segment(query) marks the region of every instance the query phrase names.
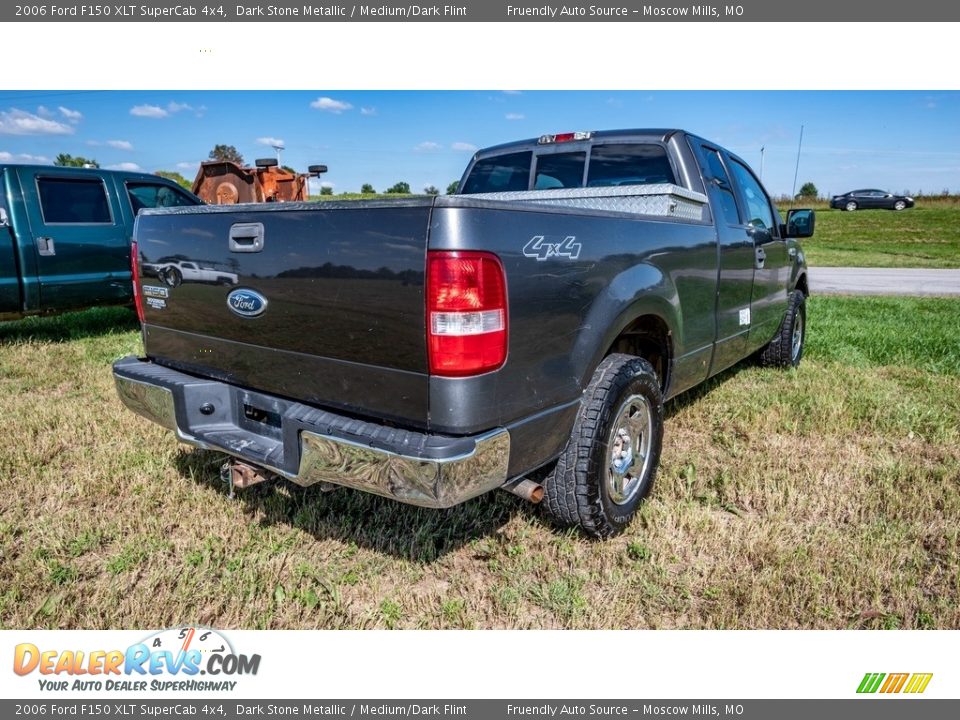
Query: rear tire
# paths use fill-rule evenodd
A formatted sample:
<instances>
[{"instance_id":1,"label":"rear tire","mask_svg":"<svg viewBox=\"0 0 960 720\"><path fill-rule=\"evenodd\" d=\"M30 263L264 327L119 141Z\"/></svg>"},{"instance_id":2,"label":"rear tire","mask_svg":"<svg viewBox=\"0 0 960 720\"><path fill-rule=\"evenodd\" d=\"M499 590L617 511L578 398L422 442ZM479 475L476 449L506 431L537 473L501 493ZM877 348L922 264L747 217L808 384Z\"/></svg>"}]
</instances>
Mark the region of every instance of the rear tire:
<instances>
[{"instance_id":1,"label":"rear tire","mask_svg":"<svg viewBox=\"0 0 960 720\"><path fill-rule=\"evenodd\" d=\"M161 272L161 280L170 287L178 287L182 282L182 274L176 267L168 267Z\"/></svg>"},{"instance_id":2,"label":"rear tire","mask_svg":"<svg viewBox=\"0 0 960 720\"><path fill-rule=\"evenodd\" d=\"M555 467L544 480L545 496L543 506L549 516L562 525L579 527L587 534L600 538L610 537L624 530L633 518L641 501L651 490L659 462L663 432L663 402L659 379L650 363L646 359L624 354L613 354L602 360L585 391L570 438Z\"/></svg>"},{"instance_id":3,"label":"rear tire","mask_svg":"<svg viewBox=\"0 0 960 720\"><path fill-rule=\"evenodd\" d=\"M806 328L805 295L801 290L795 290L790 297L786 313L779 329L771 342L760 351L759 358L760 364L767 367L776 367L785 368L798 366L802 358L805 344Z\"/></svg>"}]
</instances>

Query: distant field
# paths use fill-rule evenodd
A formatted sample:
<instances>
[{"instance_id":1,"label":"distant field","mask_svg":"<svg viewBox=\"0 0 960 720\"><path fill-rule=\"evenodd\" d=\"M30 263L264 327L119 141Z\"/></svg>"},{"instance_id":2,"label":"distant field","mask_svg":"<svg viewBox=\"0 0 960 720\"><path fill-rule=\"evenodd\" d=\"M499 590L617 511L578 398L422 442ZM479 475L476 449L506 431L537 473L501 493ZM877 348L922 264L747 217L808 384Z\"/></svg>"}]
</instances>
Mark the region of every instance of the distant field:
<instances>
[{"instance_id":1,"label":"distant field","mask_svg":"<svg viewBox=\"0 0 960 720\"><path fill-rule=\"evenodd\" d=\"M960 628L960 323L960 300L812 298L808 354L799 371L781 372L744 364L669 404L662 469L651 497L625 535L603 544L550 526L534 507L506 493L494 493L443 512L418 509L344 489L329 493L282 484L250 488L231 501L217 475L222 455L179 447L171 433L136 417L119 405L108 369L112 359L141 350L139 332L130 311L117 309L0 324L0 396L9 439L0 448L0 626L56 628L166 627L187 622L241 628Z\"/></svg>"},{"instance_id":2,"label":"distant field","mask_svg":"<svg viewBox=\"0 0 960 720\"><path fill-rule=\"evenodd\" d=\"M829 209L826 203L796 204L814 207L818 210L815 237L802 241L810 265L818 266L960 268L960 197L941 198L919 199L917 207L900 212L881 210L864 210L851 212ZM787 206L780 206L785 215Z\"/></svg>"}]
</instances>

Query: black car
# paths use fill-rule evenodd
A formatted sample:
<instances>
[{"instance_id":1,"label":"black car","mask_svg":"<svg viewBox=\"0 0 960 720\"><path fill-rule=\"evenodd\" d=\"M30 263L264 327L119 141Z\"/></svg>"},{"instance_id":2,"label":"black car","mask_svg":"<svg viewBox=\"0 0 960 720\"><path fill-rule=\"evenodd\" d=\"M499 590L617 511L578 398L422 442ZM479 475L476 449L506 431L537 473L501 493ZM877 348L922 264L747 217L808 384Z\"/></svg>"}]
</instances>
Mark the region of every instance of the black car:
<instances>
[{"instance_id":1,"label":"black car","mask_svg":"<svg viewBox=\"0 0 960 720\"><path fill-rule=\"evenodd\" d=\"M861 209L886 209L900 211L914 206L915 202L913 198L905 196L892 194L886 191L875 189L862 189L831 197L830 207L850 211Z\"/></svg>"}]
</instances>

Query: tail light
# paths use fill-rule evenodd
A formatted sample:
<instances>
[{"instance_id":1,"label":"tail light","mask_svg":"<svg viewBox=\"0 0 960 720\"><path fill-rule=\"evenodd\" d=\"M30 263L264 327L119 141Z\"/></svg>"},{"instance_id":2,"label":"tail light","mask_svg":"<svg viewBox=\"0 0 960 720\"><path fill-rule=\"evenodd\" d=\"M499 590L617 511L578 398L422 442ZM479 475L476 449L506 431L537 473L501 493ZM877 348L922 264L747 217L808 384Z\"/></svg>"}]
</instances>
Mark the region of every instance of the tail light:
<instances>
[{"instance_id":1,"label":"tail light","mask_svg":"<svg viewBox=\"0 0 960 720\"><path fill-rule=\"evenodd\" d=\"M130 248L131 278L132 281L134 302L138 318L141 324L144 323L144 312L142 296L139 286L139 265L138 242L132 241Z\"/></svg>"},{"instance_id":2,"label":"tail light","mask_svg":"<svg viewBox=\"0 0 960 720\"><path fill-rule=\"evenodd\" d=\"M478 374L499 368L505 362L507 351L507 297L504 270L498 258L491 253L459 251L430 251L427 257L427 333L430 373L443 376L458 377Z\"/></svg>"}]
</instances>

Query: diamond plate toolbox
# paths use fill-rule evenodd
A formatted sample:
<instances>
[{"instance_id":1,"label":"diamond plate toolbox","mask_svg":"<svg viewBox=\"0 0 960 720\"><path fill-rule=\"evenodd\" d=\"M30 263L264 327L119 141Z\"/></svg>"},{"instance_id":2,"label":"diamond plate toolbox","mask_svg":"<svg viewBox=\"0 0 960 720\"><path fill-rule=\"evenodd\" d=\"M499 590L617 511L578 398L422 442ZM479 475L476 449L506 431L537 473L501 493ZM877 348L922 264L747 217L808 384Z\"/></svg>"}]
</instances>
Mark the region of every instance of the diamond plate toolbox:
<instances>
[{"instance_id":1,"label":"diamond plate toolbox","mask_svg":"<svg viewBox=\"0 0 960 720\"><path fill-rule=\"evenodd\" d=\"M646 185L542 190L470 194L471 198L500 201L521 202L533 204L636 214L701 221L705 219L706 196L673 184L652 184Z\"/></svg>"}]
</instances>

